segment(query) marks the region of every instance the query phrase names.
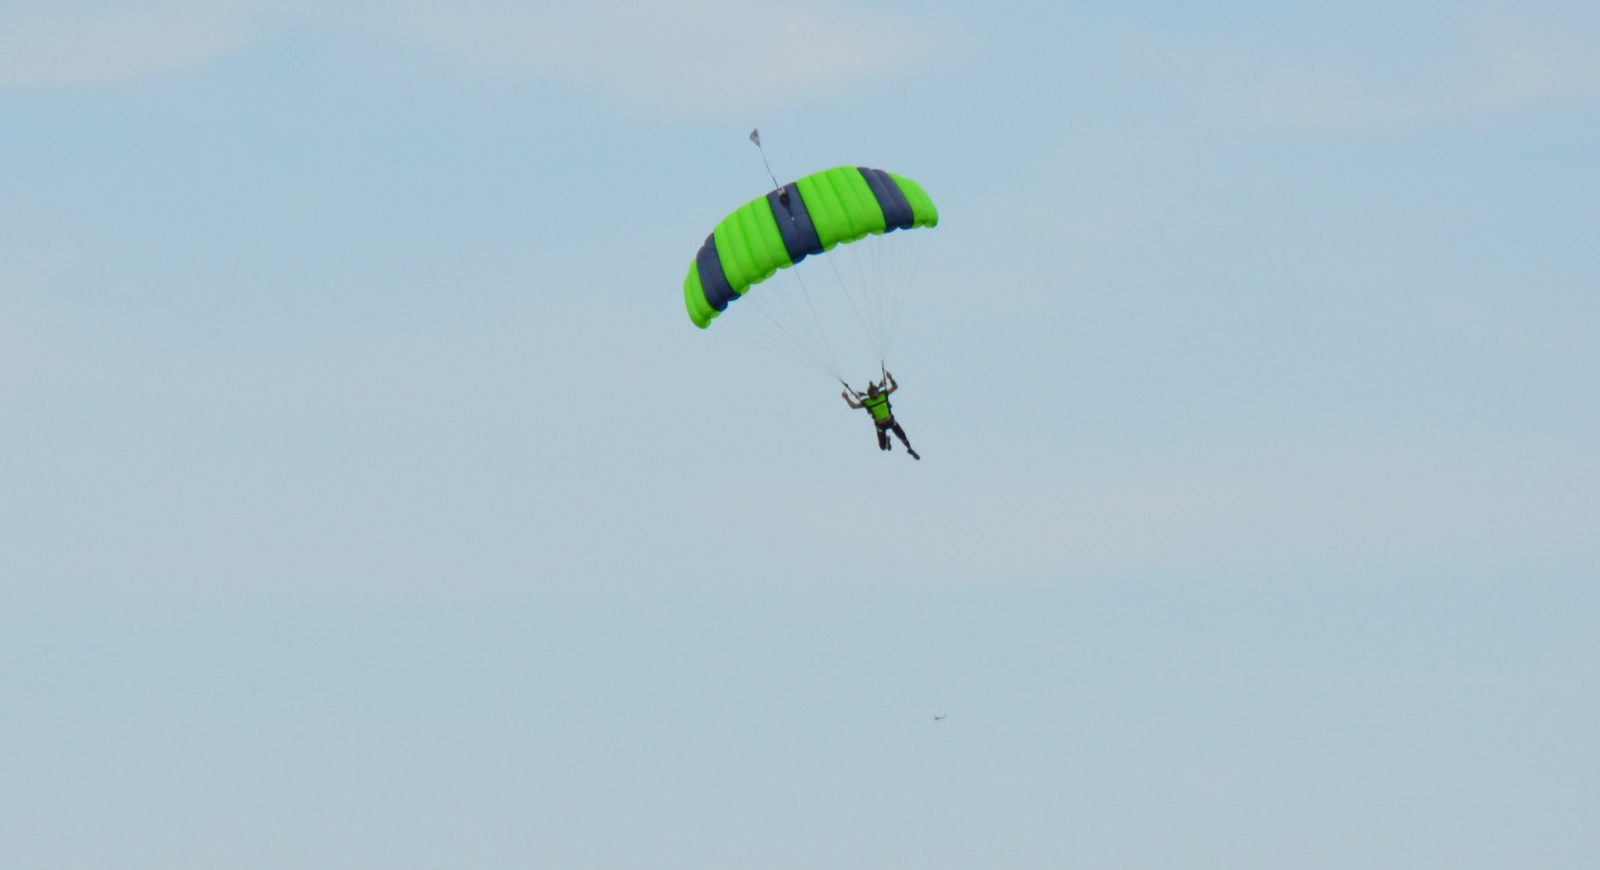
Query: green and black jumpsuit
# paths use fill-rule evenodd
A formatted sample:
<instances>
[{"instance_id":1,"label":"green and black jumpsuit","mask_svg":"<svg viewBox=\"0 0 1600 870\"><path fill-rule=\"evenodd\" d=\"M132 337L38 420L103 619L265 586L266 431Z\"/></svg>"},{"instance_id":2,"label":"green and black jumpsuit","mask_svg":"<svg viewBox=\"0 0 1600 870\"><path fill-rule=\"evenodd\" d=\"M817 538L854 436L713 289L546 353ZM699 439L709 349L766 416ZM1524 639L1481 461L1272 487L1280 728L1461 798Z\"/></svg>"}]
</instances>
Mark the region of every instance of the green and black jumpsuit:
<instances>
[{"instance_id":1,"label":"green and black jumpsuit","mask_svg":"<svg viewBox=\"0 0 1600 870\"><path fill-rule=\"evenodd\" d=\"M887 433L892 430L905 446L907 450L911 450L908 439L900 425L894 419L889 398L886 392L875 396L861 396L861 403L871 414L875 424L878 442L881 450L888 450L892 447Z\"/></svg>"}]
</instances>

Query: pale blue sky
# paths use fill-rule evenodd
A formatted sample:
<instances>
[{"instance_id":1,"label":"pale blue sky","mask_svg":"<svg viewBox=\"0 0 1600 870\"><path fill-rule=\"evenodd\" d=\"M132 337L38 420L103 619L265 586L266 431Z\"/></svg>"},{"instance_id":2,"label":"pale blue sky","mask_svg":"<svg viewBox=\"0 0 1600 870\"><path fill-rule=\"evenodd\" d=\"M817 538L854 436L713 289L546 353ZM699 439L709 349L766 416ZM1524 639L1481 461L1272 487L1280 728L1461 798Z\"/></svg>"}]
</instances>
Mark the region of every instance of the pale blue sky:
<instances>
[{"instance_id":1,"label":"pale blue sky","mask_svg":"<svg viewBox=\"0 0 1600 870\"><path fill-rule=\"evenodd\" d=\"M0 2L0 838L7 868L1229 868L1585 868L1599 850L1600 734L1600 346L1600 15L1590 3L1299 4L604 2L561 10L508 3L152 3ZM887 167L918 179L942 208L890 364L904 384L895 406L925 461L877 452L867 423L816 373L689 325L680 301L683 272L715 220L768 185L746 132L759 125L780 177L845 163Z\"/></svg>"}]
</instances>

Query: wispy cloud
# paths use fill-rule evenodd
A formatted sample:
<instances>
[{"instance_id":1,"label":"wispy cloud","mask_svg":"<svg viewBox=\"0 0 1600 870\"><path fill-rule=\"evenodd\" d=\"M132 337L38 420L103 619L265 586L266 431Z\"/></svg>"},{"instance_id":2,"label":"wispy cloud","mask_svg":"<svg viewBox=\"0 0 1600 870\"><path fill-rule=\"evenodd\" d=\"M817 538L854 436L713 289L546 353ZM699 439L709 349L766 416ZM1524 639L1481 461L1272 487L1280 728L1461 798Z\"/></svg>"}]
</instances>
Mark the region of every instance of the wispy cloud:
<instances>
[{"instance_id":1,"label":"wispy cloud","mask_svg":"<svg viewBox=\"0 0 1600 870\"><path fill-rule=\"evenodd\" d=\"M1591 6L1586 12L1565 18L1546 16L1524 6L1507 4L1482 8L1469 21L1471 74L1464 77L1473 96L1461 95L1469 104L1490 107L1506 107L1600 96L1600 67L1595 57L1600 41L1600 15Z\"/></svg>"},{"instance_id":2,"label":"wispy cloud","mask_svg":"<svg viewBox=\"0 0 1600 870\"><path fill-rule=\"evenodd\" d=\"M1600 66L1593 62L1595 44L1600 44L1600 15L1580 9L1543 9L1524 4L1487 3L1466 7L1453 19L1441 19L1431 33L1387 44L1378 33L1367 39L1310 40L1270 31L1181 32L1156 35L1143 31L1122 33L1116 40L1145 66L1181 82L1179 90L1190 94L1209 112L1230 112L1314 131L1416 127L1453 119L1600 98Z\"/></svg>"},{"instance_id":3,"label":"wispy cloud","mask_svg":"<svg viewBox=\"0 0 1600 870\"><path fill-rule=\"evenodd\" d=\"M239 7L226 3L171 2L131 5L111 3L9 4L0 8L0 88L19 89L118 84L150 75L201 64L226 54L248 41L248 33L236 16Z\"/></svg>"},{"instance_id":4,"label":"wispy cloud","mask_svg":"<svg viewBox=\"0 0 1600 870\"><path fill-rule=\"evenodd\" d=\"M1394 563L1460 565L1484 558L1591 560L1600 556L1587 530L1600 506L1591 493L1600 471L1588 457L1514 458L1492 454L1399 451L1302 453L1224 461L1195 457L1192 465L1152 462L1142 469L1122 462L1104 470L973 485L947 517L925 507L906 528L886 533L884 540L909 542L904 551L887 552L881 543L859 557L888 556L894 566L927 576L990 582L1012 579L1106 578L1149 573L1215 574L1271 570L1312 571Z\"/></svg>"},{"instance_id":5,"label":"wispy cloud","mask_svg":"<svg viewBox=\"0 0 1600 870\"><path fill-rule=\"evenodd\" d=\"M418 1L330 10L303 3L271 4L248 0L218 3L173 0L129 7L111 3L66 3L0 11L0 88L114 85L155 73L199 65L245 46L270 29L291 26L384 39L432 52L456 64L502 77L528 77L559 82L600 95L627 107L698 113L832 95L847 86L889 75L912 73L937 50L931 29L887 14L825 4L798 5L777 0L689 0L673 4L638 0L604 0L573 4L516 3L509 0L471 0L445 5Z\"/></svg>"},{"instance_id":6,"label":"wispy cloud","mask_svg":"<svg viewBox=\"0 0 1600 870\"><path fill-rule=\"evenodd\" d=\"M472 0L447 6L412 2L397 23L402 33L468 64L505 74L529 74L551 78L595 91L624 104L699 113L792 99L823 97L855 82L912 70L929 55L931 35L889 15L819 4L797 4L765 0L689 0L672 4L626 0L610 0L552 8L494 0Z\"/></svg>"},{"instance_id":7,"label":"wispy cloud","mask_svg":"<svg viewBox=\"0 0 1600 870\"><path fill-rule=\"evenodd\" d=\"M851 492L826 474L805 479L773 473L751 487L663 479L648 487L623 481L567 495L562 528L540 550L577 573L604 574L621 553L656 552L661 571L686 575L803 579L866 574L930 584L996 584L1109 580L1152 575L1203 577L1269 572L1288 576L1364 570L1372 566L1423 565L1446 573L1479 563L1571 564L1600 558L1589 529L1600 505L1592 494L1600 469L1584 456L1513 457L1494 453L1437 453L1400 447L1363 450L1294 450L1267 456L1109 456L1079 459L1090 468L1023 471L995 465L981 478L943 471L933 482L901 477L897 485ZM698 524L709 517L728 523L720 534ZM640 493L623 505L613 495L619 490ZM1034 465L1048 466L1057 459L1038 455ZM670 502L651 494L672 492Z\"/></svg>"}]
</instances>

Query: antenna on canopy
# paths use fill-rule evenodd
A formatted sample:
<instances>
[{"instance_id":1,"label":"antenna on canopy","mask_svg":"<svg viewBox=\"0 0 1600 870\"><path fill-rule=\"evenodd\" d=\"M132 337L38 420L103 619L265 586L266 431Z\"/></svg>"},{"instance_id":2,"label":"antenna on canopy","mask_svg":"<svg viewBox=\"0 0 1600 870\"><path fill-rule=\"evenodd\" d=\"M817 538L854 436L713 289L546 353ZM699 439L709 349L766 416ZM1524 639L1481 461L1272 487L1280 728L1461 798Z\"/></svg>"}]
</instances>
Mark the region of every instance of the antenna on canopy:
<instances>
[{"instance_id":1,"label":"antenna on canopy","mask_svg":"<svg viewBox=\"0 0 1600 870\"><path fill-rule=\"evenodd\" d=\"M780 201L788 205L788 192L777 181L765 154L764 147L761 140L758 128L753 128L748 138L759 150L765 167L773 184L774 188L779 194Z\"/></svg>"}]
</instances>

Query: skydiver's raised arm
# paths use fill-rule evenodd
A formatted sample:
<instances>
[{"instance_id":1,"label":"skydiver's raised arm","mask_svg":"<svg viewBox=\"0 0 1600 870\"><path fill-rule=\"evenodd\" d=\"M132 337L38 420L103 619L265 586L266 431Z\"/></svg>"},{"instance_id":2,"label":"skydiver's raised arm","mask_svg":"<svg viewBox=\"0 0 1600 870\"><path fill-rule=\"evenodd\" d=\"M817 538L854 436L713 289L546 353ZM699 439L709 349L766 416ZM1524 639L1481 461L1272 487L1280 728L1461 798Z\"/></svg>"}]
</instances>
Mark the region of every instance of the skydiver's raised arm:
<instances>
[{"instance_id":1,"label":"skydiver's raised arm","mask_svg":"<svg viewBox=\"0 0 1600 870\"><path fill-rule=\"evenodd\" d=\"M886 383L886 387L885 394L894 392L899 387L892 374L885 371L884 375Z\"/></svg>"},{"instance_id":2,"label":"skydiver's raised arm","mask_svg":"<svg viewBox=\"0 0 1600 870\"><path fill-rule=\"evenodd\" d=\"M855 401L850 395L848 391L846 391L841 393L841 395L852 409L859 409L863 407L863 405Z\"/></svg>"}]
</instances>

